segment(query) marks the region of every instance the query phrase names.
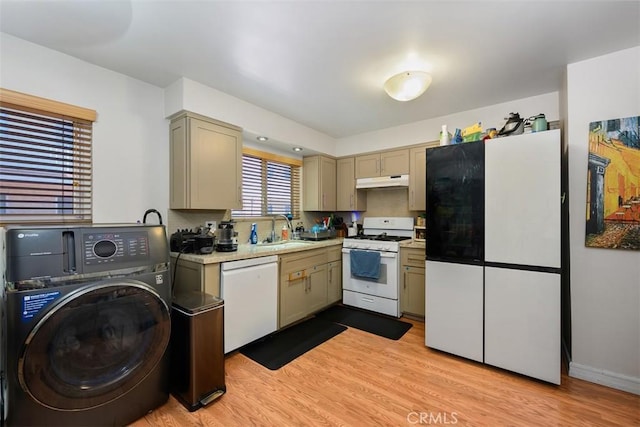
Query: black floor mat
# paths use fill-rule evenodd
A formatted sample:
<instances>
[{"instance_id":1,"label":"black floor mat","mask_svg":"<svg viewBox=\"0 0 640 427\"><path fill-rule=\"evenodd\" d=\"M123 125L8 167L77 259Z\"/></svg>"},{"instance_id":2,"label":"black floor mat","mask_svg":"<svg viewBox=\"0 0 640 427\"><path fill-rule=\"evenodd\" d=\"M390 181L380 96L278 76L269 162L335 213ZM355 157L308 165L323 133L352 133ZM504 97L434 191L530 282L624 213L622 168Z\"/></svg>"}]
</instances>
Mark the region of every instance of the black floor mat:
<instances>
[{"instance_id":1,"label":"black floor mat","mask_svg":"<svg viewBox=\"0 0 640 427\"><path fill-rule=\"evenodd\" d=\"M313 348L346 330L348 328L324 319L312 318L243 347L240 350L241 353L271 370L276 370L280 368Z\"/></svg>"},{"instance_id":2,"label":"black floor mat","mask_svg":"<svg viewBox=\"0 0 640 427\"><path fill-rule=\"evenodd\" d=\"M377 335L394 340L400 339L412 326L412 324L394 319L386 316L340 305L337 305L317 314L316 317L365 331Z\"/></svg>"}]
</instances>

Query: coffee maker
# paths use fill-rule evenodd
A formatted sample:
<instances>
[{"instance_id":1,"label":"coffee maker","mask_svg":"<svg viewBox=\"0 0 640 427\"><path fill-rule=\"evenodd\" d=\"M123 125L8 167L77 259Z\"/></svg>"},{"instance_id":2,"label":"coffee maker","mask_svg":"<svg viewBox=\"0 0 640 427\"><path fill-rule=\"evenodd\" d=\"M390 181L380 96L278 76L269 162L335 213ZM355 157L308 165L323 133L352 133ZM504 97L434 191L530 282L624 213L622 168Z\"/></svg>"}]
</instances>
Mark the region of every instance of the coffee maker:
<instances>
[{"instance_id":1,"label":"coffee maker","mask_svg":"<svg viewBox=\"0 0 640 427\"><path fill-rule=\"evenodd\" d=\"M237 239L237 233L234 229L234 221L221 221L218 225L216 232L216 251L223 252L227 252L236 251L238 246Z\"/></svg>"}]
</instances>

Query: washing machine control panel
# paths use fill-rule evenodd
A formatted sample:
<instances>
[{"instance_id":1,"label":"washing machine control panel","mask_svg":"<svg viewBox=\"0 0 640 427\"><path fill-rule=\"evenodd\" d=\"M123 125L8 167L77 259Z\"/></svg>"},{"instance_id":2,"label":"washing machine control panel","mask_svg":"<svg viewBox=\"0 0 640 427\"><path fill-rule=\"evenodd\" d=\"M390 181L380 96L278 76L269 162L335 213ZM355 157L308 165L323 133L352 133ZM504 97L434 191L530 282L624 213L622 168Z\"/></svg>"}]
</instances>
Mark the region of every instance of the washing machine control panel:
<instances>
[{"instance_id":1,"label":"washing machine control panel","mask_svg":"<svg viewBox=\"0 0 640 427\"><path fill-rule=\"evenodd\" d=\"M147 233L143 231L135 231L137 232L89 233L83 234L83 245L84 265L95 265L135 261L143 261L149 259L149 239Z\"/></svg>"}]
</instances>

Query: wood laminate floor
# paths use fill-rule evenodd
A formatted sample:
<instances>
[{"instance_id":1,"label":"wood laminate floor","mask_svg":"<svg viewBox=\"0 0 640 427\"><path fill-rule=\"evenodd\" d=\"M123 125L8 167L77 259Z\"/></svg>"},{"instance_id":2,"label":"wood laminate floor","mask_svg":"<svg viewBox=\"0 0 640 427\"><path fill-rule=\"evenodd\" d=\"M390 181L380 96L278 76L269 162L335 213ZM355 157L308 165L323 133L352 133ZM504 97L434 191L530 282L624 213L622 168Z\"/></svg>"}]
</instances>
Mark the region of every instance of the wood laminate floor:
<instances>
[{"instance_id":1,"label":"wood laminate floor","mask_svg":"<svg viewBox=\"0 0 640 427\"><path fill-rule=\"evenodd\" d=\"M134 423L133 427L186 426L399 426L432 425L487 426L640 426L640 396L620 391L569 377L563 374L560 387L426 348L424 344L424 323L403 318L414 325L399 341L393 341L351 328L310 351L277 371L270 371L237 352L227 355L225 366L227 393L206 407L190 413L172 397L167 403Z\"/></svg>"}]
</instances>

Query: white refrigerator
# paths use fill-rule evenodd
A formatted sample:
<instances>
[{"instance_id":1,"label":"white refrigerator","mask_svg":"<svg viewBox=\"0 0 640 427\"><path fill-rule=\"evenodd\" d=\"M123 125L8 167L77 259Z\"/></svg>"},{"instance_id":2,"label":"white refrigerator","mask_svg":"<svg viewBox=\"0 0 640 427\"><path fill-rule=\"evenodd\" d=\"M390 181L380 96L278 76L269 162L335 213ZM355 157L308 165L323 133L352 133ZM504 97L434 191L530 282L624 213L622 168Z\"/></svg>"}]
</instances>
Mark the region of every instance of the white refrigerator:
<instances>
[{"instance_id":1,"label":"white refrigerator","mask_svg":"<svg viewBox=\"0 0 640 427\"><path fill-rule=\"evenodd\" d=\"M460 209L471 211L483 210L482 214L467 215L475 225L466 229L459 217L449 218L451 207L438 198L450 193L440 188L445 180L442 176L429 176L429 168L439 156L434 154L429 164L430 150L427 151L427 234L425 342L427 346L560 385L561 341L560 299L561 275L561 142L559 129L490 140L484 144L482 204L473 196L468 196L469 204ZM475 260L464 259L465 251L443 241L458 242L465 239L449 237L456 234L476 236L473 241ZM455 176L455 169L450 166L442 169ZM478 238L483 239L482 250L478 249ZM456 204L464 197L454 195ZM467 170L470 165L462 164L459 168ZM450 176L454 183L461 177ZM464 255L456 260L457 253ZM482 232L475 230L482 225Z\"/></svg>"},{"instance_id":2,"label":"white refrigerator","mask_svg":"<svg viewBox=\"0 0 640 427\"><path fill-rule=\"evenodd\" d=\"M560 129L489 141L485 147L485 273L484 362L493 365L560 385L561 365L561 196L561 148Z\"/></svg>"}]
</instances>

